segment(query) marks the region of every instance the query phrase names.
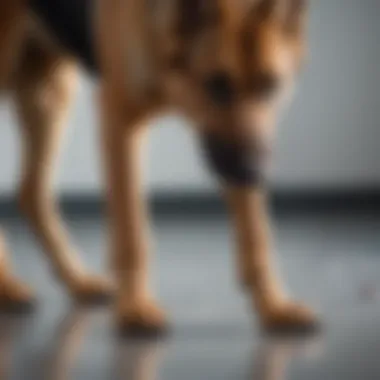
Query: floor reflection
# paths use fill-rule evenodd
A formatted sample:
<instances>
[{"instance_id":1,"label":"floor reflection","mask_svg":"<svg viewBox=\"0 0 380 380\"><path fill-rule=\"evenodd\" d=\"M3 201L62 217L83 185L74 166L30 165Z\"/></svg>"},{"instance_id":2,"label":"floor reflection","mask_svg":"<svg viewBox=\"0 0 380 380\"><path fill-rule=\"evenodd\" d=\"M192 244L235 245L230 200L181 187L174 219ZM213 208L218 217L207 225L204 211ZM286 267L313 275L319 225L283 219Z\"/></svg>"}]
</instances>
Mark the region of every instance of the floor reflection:
<instances>
[{"instance_id":1,"label":"floor reflection","mask_svg":"<svg viewBox=\"0 0 380 380\"><path fill-rule=\"evenodd\" d=\"M76 361L81 351L81 347L85 336L89 326L90 319L93 315L94 311L92 309L85 307L77 307L72 309L69 313L58 325L52 342L52 346L47 352L42 362L42 374L41 379L46 380L66 380L71 379L71 370L75 367Z\"/></svg>"},{"instance_id":2,"label":"floor reflection","mask_svg":"<svg viewBox=\"0 0 380 380\"><path fill-rule=\"evenodd\" d=\"M111 363L111 372L106 375L107 380L113 379L134 380L156 380L158 371L166 344L162 341L151 341L121 340L112 334L112 329L108 330L105 325L103 317L98 320L97 316L104 317L105 310L92 309L84 307L71 309L72 310L57 326L50 346L44 348L38 371L34 374L33 378L45 380L97 379L102 377L102 373ZM75 371L80 364L80 356L87 351L92 354L92 347L88 345L87 339L93 337L95 332L106 333L103 340L96 343L110 348L110 364L108 360L108 355L98 361L91 355L90 367L84 369L89 372L79 377ZM95 371L99 367L103 371ZM96 373L90 373L90 369Z\"/></svg>"},{"instance_id":3,"label":"floor reflection","mask_svg":"<svg viewBox=\"0 0 380 380\"><path fill-rule=\"evenodd\" d=\"M290 366L294 361L301 360L305 360L309 358L314 359L319 358L323 351L323 336L314 336L312 337L268 337L263 339L254 354L254 358L252 363L251 380L283 380L288 379L288 371Z\"/></svg>"},{"instance_id":4,"label":"floor reflection","mask_svg":"<svg viewBox=\"0 0 380 380\"><path fill-rule=\"evenodd\" d=\"M22 334L24 327L28 325L29 321L29 317L21 317L5 315L0 315L0 380L5 380L10 378L12 369L12 357L14 346L17 340Z\"/></svg>"},{"instance_id":5,"label":"floor reflection","mask_svg":"<svg viewBox=\"0 0 380 380\"><path fill-rule=\"evenodd\" d=\"M21 365L26 367L33 362L31 367L26 370L27 380L69 380L73 379L84 380L90 379L125 380L140 380L177 379L179 374L183 379L196 378L203 380L215 378L217 362L212 361L200 372L196 368L205 364L203 359L207 360L208 354L202 357L196 353L202 346L182 339L173 335L174 341L164 340L133 340L119 339L112 333L111 320L107 310L102 310L79 307L73 309L55 325L53 335L35 352L29 351L28 356L33 358L23 363L12 363L12 352L18 337L22 337L23 327L29 320L20 318L0 318L0 380L12 379L12 367ZM253 340L254 349L250 356L248 364L248 376L242 376L241 371L230 373L234 380L288 380L291 363L320 357L323 351L323 336L318 336L307 338L273 337L263 336L256 345ZM205 339L211 343L211 347L215 347L215 337ZM163 364L167 364L176 373L168 373ZM220 343L227 349L231 348L227 340ZM94 343L97 348L101 348L101 355L94 351ZM176 360L178 354L184 361ZM215 355L211 354L211 358L215 360ZM195 347L192 353L190 347ZM225 363L220 363L223 369ZM85 372L78 372L78 368Z\"/></svg>"},{"instance_id":6,"label":"floor reflection","mask_svg":"<svg viewBox=\"0 0 380 380\"><path fill-rule=\"evenodd\" d=\"M164 340L142 341L120 341L118 343L115 358L115 379L120 380L158 380L160 369L168 347L168 342Z\"/></svg>"}]
</instances>

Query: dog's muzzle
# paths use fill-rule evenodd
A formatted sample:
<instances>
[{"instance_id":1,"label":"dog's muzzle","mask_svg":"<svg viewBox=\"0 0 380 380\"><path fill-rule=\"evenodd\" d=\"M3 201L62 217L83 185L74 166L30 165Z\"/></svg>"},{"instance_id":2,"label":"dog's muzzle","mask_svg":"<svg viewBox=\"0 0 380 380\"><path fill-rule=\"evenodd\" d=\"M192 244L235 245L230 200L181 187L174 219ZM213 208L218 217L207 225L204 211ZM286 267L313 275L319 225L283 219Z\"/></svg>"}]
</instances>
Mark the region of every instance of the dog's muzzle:
<instances>
[{"instance_id":1,"label":"dog's muzzle","mask_svg":"<svg viewBox=\"0 0 380 380\"><path fill-rule=\"evenodd\" d=\"M265 180L265 164L267 153L253 146L232 142L212 134L206 134L201 137L201 142L209 168L214 172L221 181L227 184L244 187L249 187L261 185Z\"/></svg>"}]
</instances>

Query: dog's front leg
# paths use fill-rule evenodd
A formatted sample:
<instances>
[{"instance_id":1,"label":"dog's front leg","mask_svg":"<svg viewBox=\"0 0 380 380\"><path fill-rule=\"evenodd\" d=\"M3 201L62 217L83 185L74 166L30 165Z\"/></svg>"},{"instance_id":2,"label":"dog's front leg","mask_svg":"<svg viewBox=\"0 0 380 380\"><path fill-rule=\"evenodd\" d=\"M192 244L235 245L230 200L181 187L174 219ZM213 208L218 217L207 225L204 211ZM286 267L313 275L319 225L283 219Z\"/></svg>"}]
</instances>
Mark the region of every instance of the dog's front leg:
<instances>
[{"instance_id":1,"label":"dog's front leg","mask_svg":"<svg viewBox=\"0 0 380 380\"><path fill-rule=\"evenodd\" d=\"M272 262L270 242L270 230L268 220L268 212L266 206L266 199L265 190L259 187L249 187L226 185L225 190L227 200L234 223L237 244L238 266L242 281L249 291L253 302L259 313L260 320L265 328L272 330L308 330L316 326L316 319L309 310L302 306L292 302L287 298L279 281Z\"/></svg>"},{"instance_id":2,"label":"dog's front leg","mask_svg":"<svg viewBox=\"0 0 380 380\"><path fill-rule=\"evenodd\" d=\"M118 285L118 295L116 305L116 315L118 324L123 332L130 333L158 333L165 325L165 317L154 301L148 285L148 255L149 235L146 208L142 193L140 164L143 142L146 128L141 124L140 111L120 105L120 101L113 90L108 91L103 89L102 97L103 111L102 134L106 176L112 264Z\"/></svg>"}]
</instances>

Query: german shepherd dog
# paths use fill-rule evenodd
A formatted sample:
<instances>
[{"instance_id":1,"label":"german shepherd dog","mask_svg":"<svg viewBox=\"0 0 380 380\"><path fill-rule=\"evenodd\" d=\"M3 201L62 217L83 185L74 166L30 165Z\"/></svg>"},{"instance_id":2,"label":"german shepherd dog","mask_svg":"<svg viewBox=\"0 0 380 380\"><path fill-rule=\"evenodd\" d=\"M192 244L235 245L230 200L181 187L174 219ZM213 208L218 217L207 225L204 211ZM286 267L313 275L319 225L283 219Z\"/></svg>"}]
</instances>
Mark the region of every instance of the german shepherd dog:
<instances>
[{"instance_id":1,"label":"german shepherd dog","mask_svg":"<svg viewBox=\"0 0 380 380\"><path fill-rule=\"evenodd\" d=\"M22 178L19 190L20 206L44 249L57 275L75 300L86 301L109 295L115 287L106 280L89 276L79 261L63 227L52 191L52 178L61 135L71 96L75 88L77 66L81 64L95 74L98 81L101 143L109 222L110 258L116 287L115 316L117 326L128 332L155 333L164 331L167 324L166 316L154 299L148 280L149 233L146 208L142 195L140 164L148 120L169 108L175 108L194 121L199 134L212 134L231 142L252 142L261 152L267 152L282 103L304 61L307 7L304 0L20 0L0 0L0 79L2 88L11 94L19 117L23 142ZM267 217L265 184L241 185L221 181L223 193L231 215L236 239L238 277L264 328L284 331L314 328L317 324L317 317L304 306L290 300L280 284L271 261L270 231ZM30 291L11 275L4 246L1 251L0 288L0 306L4 309L28 305L33 298Z\"/></svg>"}]
</instances>

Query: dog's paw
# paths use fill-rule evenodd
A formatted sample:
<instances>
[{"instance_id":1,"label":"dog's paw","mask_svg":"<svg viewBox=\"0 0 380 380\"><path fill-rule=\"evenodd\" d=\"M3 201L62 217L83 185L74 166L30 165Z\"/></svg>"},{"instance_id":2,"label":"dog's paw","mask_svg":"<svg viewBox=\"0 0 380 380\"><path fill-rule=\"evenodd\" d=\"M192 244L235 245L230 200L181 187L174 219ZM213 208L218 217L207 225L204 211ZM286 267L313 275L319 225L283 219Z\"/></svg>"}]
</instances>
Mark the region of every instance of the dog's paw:
<instances>
[{"instance_id":1,"label":"dog's paw","mask_svg":"<svg viewBox=\"0 0 380 380\"><path fill-rule=\"evenodd\" d=\"M143 339L158 338L166 336L169 331L169 326L165 312L153 301L143 300L145 301L133 302L129 302L123 305L119 305L116 312L116 320L118 332L123 336L132 338Z\"/></svg>"},{"instance_id":2,"label":"dog's paw","mask_svg":"<svg viewBox=\"0 0 380 380\"><path fill-rule=\"evenodd\" d=\"M5 313L27 313L33 311L35 304L35 298L31 290L27 286L22 284L14 279L8 277L5 281L0 281L0 312Z\"/></svg>"},{"instance_id":3,"label":"dog's paw","mask_svg":"<svg viewBox=\"0 0 380 380\"><path fill-rule=\"evenodd\" d=\"M113 298L115 289L111 281L107 280L106 278L94 276L84 276L84 277L76 281L70 290L72 296L75 301L82 304L101 304L110 302Z\"/></svg>"},{"instance_id":4,"label":"dog's paw","mask_svg":"<svg viewBox=\"0 0 380 380\"><path fill-rule=\"evenodd\" d=\"M262 323L264 328L268 333L279 334L294 334L298 335L311 334L318 332L321 326L319 320L315 314L305 306L295 303L287 302L271 308L262 316Z\"/></svg>"}]
</instances>

